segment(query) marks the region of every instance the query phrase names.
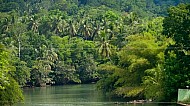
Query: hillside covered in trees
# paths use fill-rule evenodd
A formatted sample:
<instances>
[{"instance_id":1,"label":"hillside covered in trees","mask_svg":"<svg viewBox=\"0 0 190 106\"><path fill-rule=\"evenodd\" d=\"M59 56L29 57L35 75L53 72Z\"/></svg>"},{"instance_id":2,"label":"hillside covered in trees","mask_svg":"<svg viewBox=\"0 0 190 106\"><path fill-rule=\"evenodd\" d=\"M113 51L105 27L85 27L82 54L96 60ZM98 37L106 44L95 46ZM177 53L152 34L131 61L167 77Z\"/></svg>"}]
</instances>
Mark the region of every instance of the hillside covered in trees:
<instances>
[{"instance_id":1,"label":"hillside covered in trees","mask_svg":"<svg viewBox=\"0 0 190 106\"><path fill-rule=\"evenodd\" d=\"M165 100L172 101L176 101L178 88L184 88L190 84L190 76L189 72L190 66L190 13L190 5L181 3L189 3L189 0L0 0L0 101L0 105L12 104L23 100L22 91L20 87L29 86L43 86L47 84L56 85L88 83L97 82L97 88L106 92L110 92L114 95L125 97L133 97L145 99L151 99L155 101L161 101Z\"/></svg>"}]
</instances>

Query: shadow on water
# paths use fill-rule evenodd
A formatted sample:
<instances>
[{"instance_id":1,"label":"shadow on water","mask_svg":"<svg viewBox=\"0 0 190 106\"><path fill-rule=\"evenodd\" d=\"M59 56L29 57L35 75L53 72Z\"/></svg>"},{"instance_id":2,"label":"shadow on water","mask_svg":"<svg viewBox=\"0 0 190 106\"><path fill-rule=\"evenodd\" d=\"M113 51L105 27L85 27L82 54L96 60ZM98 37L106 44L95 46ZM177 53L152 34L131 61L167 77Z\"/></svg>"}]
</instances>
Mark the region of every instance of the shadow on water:
<instances>
[{"instance_id":1,"label":"shadow on water","mask_svg":"<svg viewBox=\"0 0 190 106\"><path fill-rule=\"evenodd\" d=\"M164 104L154 103L134 104L135 103L129 104L128 102L129 100L118 98L112 98L114 97L104 95L102 92L96 90L96 88L95 84L86 84L82 85L73 85L57 86L53 86L38 88L28 88L24 89L24 95L25 99L24 103L19 103L14 106L167 106L178 106L175 104Z\"/></svg>"}]
</instances>

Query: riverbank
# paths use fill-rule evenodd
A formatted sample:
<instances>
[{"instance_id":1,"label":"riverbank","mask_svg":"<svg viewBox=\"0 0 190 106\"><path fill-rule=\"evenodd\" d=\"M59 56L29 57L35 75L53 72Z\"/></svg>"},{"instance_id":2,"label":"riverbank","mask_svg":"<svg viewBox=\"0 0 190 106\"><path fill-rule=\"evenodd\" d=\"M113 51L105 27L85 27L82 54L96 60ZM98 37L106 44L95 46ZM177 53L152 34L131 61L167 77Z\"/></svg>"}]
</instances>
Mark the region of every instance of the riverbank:
<instances>
[{"instance_id":1,"label":"riverbank","mask_svg":"<svg viewBox=\"0 0 190 106\"><path fill-rule=\"evenodd\" d=\"M190 104L182 103L176 103L182 106L190 106Z\"/></svg>"}]
</instances>

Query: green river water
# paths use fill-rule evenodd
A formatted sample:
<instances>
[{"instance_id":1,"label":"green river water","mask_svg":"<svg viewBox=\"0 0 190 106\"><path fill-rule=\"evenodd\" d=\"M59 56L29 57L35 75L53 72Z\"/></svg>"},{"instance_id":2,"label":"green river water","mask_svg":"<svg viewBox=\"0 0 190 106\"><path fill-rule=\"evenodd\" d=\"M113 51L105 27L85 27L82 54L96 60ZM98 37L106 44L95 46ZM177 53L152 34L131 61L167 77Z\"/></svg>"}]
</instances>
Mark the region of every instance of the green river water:
<instances>
[{"instance_id":1,"label":"green river water","mask_svg":"<svg viewBox=\"0 0 190 106\"><path fill-rule=\"evenodd\" d=\"M24 91L24 95L25 99L24 103L20 103L15 105L16 106L178 106L175 104L160 104L154 103L134 104L129 104L128 101L130 100L116 98L112 98L108 96L106 96L99 91L96 90L96 88L95 84L85 84L83 85L71 85L57 86L53 86L38 88L25 88Z\"/></svg>"}]
</instances>

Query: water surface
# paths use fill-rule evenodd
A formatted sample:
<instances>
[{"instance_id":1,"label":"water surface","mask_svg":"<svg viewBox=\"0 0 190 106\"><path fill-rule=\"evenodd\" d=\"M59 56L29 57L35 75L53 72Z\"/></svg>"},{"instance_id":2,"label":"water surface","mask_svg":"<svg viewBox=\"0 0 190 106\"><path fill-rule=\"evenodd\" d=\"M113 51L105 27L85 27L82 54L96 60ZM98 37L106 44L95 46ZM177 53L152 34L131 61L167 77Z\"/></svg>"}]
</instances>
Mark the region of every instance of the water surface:
<instances>
[{"instance_id":1,"label":"water surface","mask_svg":"<svg viewBox=\"0 0 190 106\"><path fill-rule=\"evenodd\" d=\"M145 104L129 104L128 102L129 100L118 98L114 98L109 96L105 96L102 92L96 90L95 84L89 84L87 85L71 85L57 86L53 86L38 88L28 88L24 89L24 95L25 99L24 103L20 103L15 105L16 106L166 106L166 104L149 103ZM175 104L167 104L167 106L178 106Z\"/></svg>"}]
</instances>

